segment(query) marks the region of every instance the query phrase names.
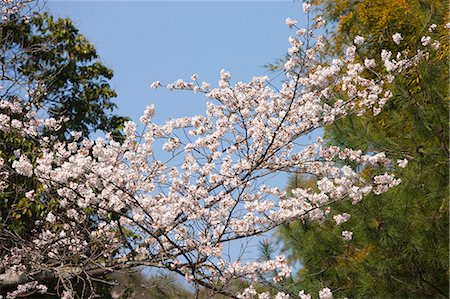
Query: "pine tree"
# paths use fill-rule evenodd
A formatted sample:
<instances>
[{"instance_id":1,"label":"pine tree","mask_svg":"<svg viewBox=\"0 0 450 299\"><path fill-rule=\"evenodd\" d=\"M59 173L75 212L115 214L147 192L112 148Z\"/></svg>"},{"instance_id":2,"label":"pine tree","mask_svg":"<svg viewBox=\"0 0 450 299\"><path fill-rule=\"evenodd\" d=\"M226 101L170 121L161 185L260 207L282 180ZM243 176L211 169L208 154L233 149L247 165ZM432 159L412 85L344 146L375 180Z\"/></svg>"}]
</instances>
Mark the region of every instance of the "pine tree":
<instances>
[{"instance_id":1,"label":"pine tree","mask_svg":"<svg viewBox=\"0 0 450 299\"><path fill-rule=\"evenodd\" d=\"M297 222L280 229L280 238L293 261L300 261L303 266L298 275L296 286L313 294L325 286L331 287L337 297L346 296L353 298L431 298L448 297L448 260L449 256L448 187L449 151L448 108L448 30L444 26L448 21L447 10L449 1L401 1L387 0L365 1L325 1L318 1L326 19L337 22L336 31L332 33L334 44L333 51L339 52L344 44L352 43L356 35L365 36L367 47L359 51L361 61L371 51L390 49L395 53L402 50L413 52L423 47L420 37L430 35L440 39L440 47L430 58L428 62L420 65L406 75L395 80L392 85L393 97L380 115L359 117L350 116L336 122L325 130L325 139L329 144L347 147L364 149L368 152L383 151L392 159L408 158L409 162L405 169L397 168L396 173L403 180L401 185L382 195L369 197L359 204L338 203L332 206L332 212L324 223ZM349 221L339 226L334 223L332 216L345 211L352 215ZM345 242L340 234L344 230L353 231L353 240ZM401 33L403 40L399 45L395 44L391 36L397 32ZM293 177L287 189L299 185ZM436 23L437 29L428 28ZM364 168L367 173L373 170Z\"/></svg>"}]
</instances>

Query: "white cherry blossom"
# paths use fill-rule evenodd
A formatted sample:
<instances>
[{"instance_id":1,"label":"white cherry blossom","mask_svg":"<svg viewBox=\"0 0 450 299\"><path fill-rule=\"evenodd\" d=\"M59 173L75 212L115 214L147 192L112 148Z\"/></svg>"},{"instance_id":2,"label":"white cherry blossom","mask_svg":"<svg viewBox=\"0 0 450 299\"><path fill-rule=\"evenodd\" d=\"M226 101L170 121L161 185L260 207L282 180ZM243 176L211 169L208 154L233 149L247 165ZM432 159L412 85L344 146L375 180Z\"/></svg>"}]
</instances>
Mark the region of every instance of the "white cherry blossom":
<instances>
[{"instance_id":1,"label":"white cherry blossom","mask_svg":"<svg viewBox=\"0 0 450 299\"><path fill-rule=\"evenodd\" d=\"M137 123L127 122L124 126L124 140L120 144L111 137L81 140L79 133L73 132L71 141L60 141L43 133L58 129L66 119L38 118L37 108L20 101L0 101L0 132L6 133L14 132L39 146L40 152L33 161L19 150L11 165L4 161L0 162L1 186L9 184L8 176L15 175L36 179L40 186L39 190L24 190L24 194L38 203L46 203L53 199L57 201L56 207L36 223L33 240L26 244L18 242L3 258L0 277L2 283L13 276L5 273L20 273L17 285L26 285L41 275L59 276L62 282L78 277L89 280L96 274L144 266L162 268L182 275L189 281L221 293L221 287L238 278L255 281L259 275L274 273L273 280L279 281L291 275L291 271L283 255L264 261L246 261L230 258L224 249L226 244L259 235L291 221L301 219L322 221L332 216L330 203L345 200L357 203L370 193L380 194L399 184L400 180L390 173L396 164L381 153L364 153L360 150L326 145L320 142L303 145L300 137L349 114L379 113L392 95L385 85L396 75L428 57L426 52L419 52L412 57L396 56L384 49L381 55L379 77L375 79L364 77L365 70L377 67L374 57L358 62L354 44L348 48L345 57L338 57L325 64L319 59L325 50L323 38L311 43L314 33L303 31L289 38L290 55L284 66L285 79L278 87L265 76L252 78L249 82L232 83L230 71L221 70L217 88L205 82L199 83L197 74L192 76L192 82L177 80L164 86L169 90L183 90L205 94L207 102L205 114L172 119L160 124L153 122L154 106L149 104L140 120L146 129L139 133ZM278 188L266 186L261 182L280 172L306 174L316 179L316 188L295 188L290 194ZM362 176L359 170L367 166L378 167L383 174L372 177ZM348 220L350 214L342 213L333 217L338 226ZM251 286L239 295L242 299L257 295ZM318 295L323 299L333 298L330 289L324 288ZM29 94L36 96L46 90L41 86ZM352 233L344 230L341 237L350 241ZM62 296L70 299L73 290L67 288ZM323 19L317 18L313 27L318 28L323 25ZM295 27L296 21L289 18L285 21L289 27ZM280 293L272 298L288 298L288 294ZM354 43L359 46L365 41L360 36ZM157 81L150 87L155 88L164 85ZM311 298L306 293L300 293L302 299Z\"/></svg>"}]
</instances>

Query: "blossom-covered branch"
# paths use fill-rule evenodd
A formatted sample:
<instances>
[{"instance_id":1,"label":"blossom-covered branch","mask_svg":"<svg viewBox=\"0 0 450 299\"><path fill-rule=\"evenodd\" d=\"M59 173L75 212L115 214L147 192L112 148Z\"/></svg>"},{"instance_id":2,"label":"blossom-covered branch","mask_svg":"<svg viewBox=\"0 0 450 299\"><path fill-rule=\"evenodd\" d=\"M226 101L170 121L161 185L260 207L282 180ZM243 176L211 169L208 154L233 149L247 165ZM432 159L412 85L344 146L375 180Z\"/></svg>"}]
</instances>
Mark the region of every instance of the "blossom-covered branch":
<instances>
[{"instance_id":1,"label":"blossom-covered branch","mask_svg":"<svg viewBox=\"0 0 450 299\"><path fill-rule=\"evenodd\" d=\"M36 223L30 240L20 240L20 236L4 228L0 237L11 240L1 249L0 282L6 286L26 285L27 290L46 291L44 284L50 279L58 281L58 293L68 298L88 295L76 293L71 280L81 277L88 285L99 276L116 271L142 266L158 267L181 274L189 281L210 288L219 293L227 293L226 285L236 279L256 280L259 275L276 271L275 281L290 276L291 271L283 255L268 261L246 263L240 260L233 260L225 254L224 247L228 242L258 235L296 219L323 220L330 212L329 203L347 199L355 203L371 192L380 194L401 182L388 172L396 165L381 153L364 153L359 150L324 145L321 140L306 146L300 145L299 138L350 113L362 114L367 111L377 114L391 95L387 87L397 73L427 57L425 50L410 57L404 52L392 60L391 53L384 51L379 58L367 59L364 65L355 60L357 44L348 48L346 57L334 59L328 63L318 61L326 42L323 37L315 37L315 31L296 28L296 22L289 18L287 25L298 30L290 39L289 58L284 66L285 81L276 87L268 77L255 77L249 82L232 85L230 73L222 69L218 86L213 89L209 83L199 83L196 75L188 82L178 80L166 88L204 93L209 100L205 114L169 120L159 125L151 121L156 109L151 104L140 119L146 129L138 133L135 123L127 122L124 129L125 139L119 143L110 136L93 140L82 138L80 133L73 132L68 141L59 141L48 135L65 120L39 118L33 105L19 99L0 102L0 132L18 135L39 145L41 152L34 160L18 148L13 162L0 160L1 192L11 184L8 178L14 175L37 178L39 188L26 190L26 197L33 201L52 204L52 210ZM285 191L260 183L277 172L303 173L317 178L317 188L296 188L290 195ZM375 169L370 176L361 174L360 169L369 166ZM377 76L368 78L365 73L376 69ZM312 28L318 29L323 23L318 18ZM343 214L336 222L344 222L350 216ZM344 231L343 237L351 240L351 232ZM250 290L245 294L239 298L247 298L254 293ZM11 299L21 292L8 294ZM331 290L323 290L324 298ZM157 81L152 87L163 86Z\"/></svg>"}]
</instances>

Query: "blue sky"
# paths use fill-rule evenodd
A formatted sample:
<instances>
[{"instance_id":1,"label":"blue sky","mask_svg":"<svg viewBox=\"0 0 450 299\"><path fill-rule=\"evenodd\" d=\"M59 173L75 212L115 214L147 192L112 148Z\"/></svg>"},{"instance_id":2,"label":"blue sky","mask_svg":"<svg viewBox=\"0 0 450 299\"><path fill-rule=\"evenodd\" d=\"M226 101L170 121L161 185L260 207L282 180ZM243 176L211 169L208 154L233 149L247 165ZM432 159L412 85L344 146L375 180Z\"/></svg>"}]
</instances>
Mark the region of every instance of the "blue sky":
<instances>
[{"instance_id":1,"label":"blue sky","mask_svg":"<svg viewBox=\"0 0 450 299\"><path fill-rule=\"evenodd\" d=\"M305 19L301 7L301 2L285 1L208 1L169 1L165 2L159 1L49 1L48 8L53 15L71 18L80 32L94 44L102 62L114 70L114 77L111 84L118 94L116 101L118 107L117 114L129 116L137 123L147 104L156 104L156 122L161 123L168 118L190 116L203 113L207 99L202 95L197 95L187 92L174 91L170 92L164 89L152 90L150 86L151 82L158 80L164 83L170 83L178 79L189 80L193 73L198 73L200 81L210 82L213 86L217 84L220 70L225 69L231 72L232 82L247 81L256 76L267 74L271 77L277 75L267 71L263 66L285 55L289 46L288 38L292 31L285 25L285 19L289 17L297 19L300 26L305 26ZM273 178L272 185L284 188L287 182L287 175L279 175ZM249 246L249 256L256 255L254 240ZM239 244L234 244L230 250L239 251Z\"/></svg>"},{"instance_id":2,"label":"blue sky","mask_svg":"<svg viewBox=\"0 0 450 299\"><path fill-rule=\"evenodd\" d=\"M291 32L283 22L287 16L302 18L301 6L299 2L284 1L262 2L194 2L113 1L50 1L48 7L53 14L64 17L70 17L79 29L96 47L103 63L113 69L114 77L111 83L118 94L116 102L119 107L118 113L128 116L137 121L147 104L154 103L157 110L157 121L163 121L169 117L176 117L201 113L204 109L206 100L203 96L194 96L185 92L154 91L149 88L151 82L158 80L162 82L169 83L181 78L188 80L193 73L197 73L200 79L216 85L221 68L230 71L234 82L246 81L257 75L268 73L262 66L284 56L289 45L287 39Z\"/></svg>"}]
</instances>

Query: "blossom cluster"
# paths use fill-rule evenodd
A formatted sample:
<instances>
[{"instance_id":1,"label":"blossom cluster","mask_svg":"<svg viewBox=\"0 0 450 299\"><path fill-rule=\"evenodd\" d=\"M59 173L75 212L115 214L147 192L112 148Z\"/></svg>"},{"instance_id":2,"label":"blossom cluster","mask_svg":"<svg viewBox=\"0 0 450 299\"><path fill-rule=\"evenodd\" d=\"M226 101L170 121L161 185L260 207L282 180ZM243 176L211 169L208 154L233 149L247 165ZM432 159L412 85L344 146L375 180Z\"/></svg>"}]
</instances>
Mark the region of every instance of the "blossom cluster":
<instances>
[{"instance_id":1,"label":"blossom cluster","mask_svg":"<svg viewBox=\"0 0 450 299\"><path fill-rule=\"evenodd\" d=\"M2 22L5 22L17 19L23 19L23 21L28 22L29 20L28 14L24 11L24 9L31 0L1 0L1 7L0 11L1 19Z\"/></svg>"},{"instance_id":2,"label":"blossom cluster","mask_svg":"<svg viewBox=\"0 0 450 299\"><path fill-rule=\"evenodd\" d=\"M21 297L21 295L23 295L27 296L36 292L42 294L46 293L48 288L44 285L40 284L36 281L32 281L24 284L19 285L15 291L8 293L7 297L5 298L9 299L13 299L17 297Z\"/></svg>"},{"instance_id":3,"label":"blossom cluster","mask_svg":"<svg viewBox=\"0 0 450 299\"><path fill-rule=\"evenodd\" d=\"M272 296L270 292L266 292L258 293L256 289L252 286L250 286L237 295L237 298L242 299L288 299L292 296L283 292L279 292ZM333 294L329 288L324 288L319 291L318 298L321 299L333 299ZM298 297L293 298L307 299L311 299L313 297L309 294L304 292L306 291L302 290L298 293Z\"/></svg>"}]
</instances>

